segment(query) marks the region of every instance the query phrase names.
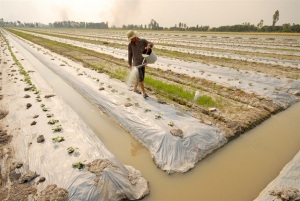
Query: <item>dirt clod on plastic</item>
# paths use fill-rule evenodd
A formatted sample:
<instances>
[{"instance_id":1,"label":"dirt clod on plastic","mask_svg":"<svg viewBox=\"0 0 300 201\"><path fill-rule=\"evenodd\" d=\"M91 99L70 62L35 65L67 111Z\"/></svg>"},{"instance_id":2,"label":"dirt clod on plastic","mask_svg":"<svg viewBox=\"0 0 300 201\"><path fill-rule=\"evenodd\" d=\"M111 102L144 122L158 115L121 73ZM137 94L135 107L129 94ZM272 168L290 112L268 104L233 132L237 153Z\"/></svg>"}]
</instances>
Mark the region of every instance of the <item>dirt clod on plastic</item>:
<instances>
[{"instance_id":1,"label":"dirt clod on plastic","mask_svg":"<svg viewBox=\"0 0 300 201\"><path fill-rule=\"evenodd\" d=\"M183 131L180 129L174 129L170 130L170 132L173 136L182 137L183 137Z\"/></svg>"},{"instance_id":2,"label":"dirt clod on plastic","mask_svg":"<svg viewBox=\"0 0 300 201\"><path fill-rule=\"evenodd\" d=\"M68 191L65 189L57 187L57 185L53 184L49 185L45 188L45 189L41 191L40 196L38 198L39 201L55 200L56 201L64 201L68 200Z\"/></svg>"},{"instance_id":3,"label":"dirt clod on plastic","mask_svg":"<svg viewBox=\"0 0 300 201\"><path fill-rule=\"evenodd\" d=\"M270 195L277 196L277 198L278 198L284 201L295 201L300 200L300 191L298 189L290 187L286 187L288 188L284 188L281 190L274 190L270 191Z\"/></svg>"},{"instance_id":4,"label":"dirt clod on plastic","mask_svg":"<svg viewBox=\"0 0 300 201\"><path fill-rule=\"evenodd\" d=\"M110 160L106 159L97 159L92 162L88 164L88 170L93 173L97 175L97 176L101 176L101 175L105 168L116 168L116 167Z\"/></svg>"}]
</instances>

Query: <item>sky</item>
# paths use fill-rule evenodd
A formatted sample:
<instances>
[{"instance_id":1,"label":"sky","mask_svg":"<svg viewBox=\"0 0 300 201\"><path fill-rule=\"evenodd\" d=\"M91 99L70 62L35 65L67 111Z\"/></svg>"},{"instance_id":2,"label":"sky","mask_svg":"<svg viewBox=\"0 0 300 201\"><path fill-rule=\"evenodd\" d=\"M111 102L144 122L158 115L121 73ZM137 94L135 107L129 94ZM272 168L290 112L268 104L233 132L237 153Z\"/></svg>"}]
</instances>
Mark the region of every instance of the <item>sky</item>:
<instances>
[{"instance_id":1,"label":"sky","mask_svg":"<svg viewBox=\"0 0 300 201\"><path fill-rule=\"evenodd\" d=\"M287 23L294 24L300 24L300 0L0 0L0 17L5 21L40 22L46 24L58 21L99 22L108 22L110 28L113 24L118 27L131 24L138 25L145 25L150 23L152 18L162 27L171 27L184 22L188 27L197 26L204 26L217 27L221 26L241 24L247 22L256 26L262 19L265 25L272 25L273 15L277 9L279 12L279 20L275 25L281 25Z\"/></svg>"}]
</instances>

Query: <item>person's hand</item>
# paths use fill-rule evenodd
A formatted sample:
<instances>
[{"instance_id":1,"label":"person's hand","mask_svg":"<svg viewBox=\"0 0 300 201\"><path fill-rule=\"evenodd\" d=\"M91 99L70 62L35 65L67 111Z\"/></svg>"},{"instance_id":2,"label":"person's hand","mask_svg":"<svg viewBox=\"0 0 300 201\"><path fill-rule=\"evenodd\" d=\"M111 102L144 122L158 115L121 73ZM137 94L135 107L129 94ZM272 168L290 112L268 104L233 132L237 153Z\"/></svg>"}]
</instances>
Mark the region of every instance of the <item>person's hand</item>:
<instances>
[{"instance_id":1,"label":"person's hand","mask_svg":"<svg viewBox=\"0 0 300 201\"><path fill-rule=\"evenodd\" d=\"M148 51L151 49L151 44L149 42L146 48Z\"/></svg>"}]
</instances>

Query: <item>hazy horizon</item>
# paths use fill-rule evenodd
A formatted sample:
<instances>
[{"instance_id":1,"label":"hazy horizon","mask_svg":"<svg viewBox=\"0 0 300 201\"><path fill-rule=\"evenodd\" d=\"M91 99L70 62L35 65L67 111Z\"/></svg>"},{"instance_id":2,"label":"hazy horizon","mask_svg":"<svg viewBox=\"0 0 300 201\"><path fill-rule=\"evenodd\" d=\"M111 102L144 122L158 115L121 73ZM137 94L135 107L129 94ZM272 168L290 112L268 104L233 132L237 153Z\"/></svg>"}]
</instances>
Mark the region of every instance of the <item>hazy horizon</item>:
<instances>
[{"instance_id":1,"label":"hazy horizon","mask_svg":"<svg viewBox=\"0 0 300 201\"><path fill-rule=\"evenodd\" d=\"M114 25L118 27L131 24L138 25L148 25L153 18L162 27L171 27L176 25L174 24L185 23L188 27L195 26L206 26L215 27L229 25L241 24L247 22L256 26L262 19L265 25L272 25L273 15L279 9L279 20L275 25L281 25L287 23L294 24L300 24L300 0L158 0L63 0L0 0L0 16L4 21L39 22L46 24L59 21L96 22L108 22L110 27Z\"/></svg>"}]
</instances>

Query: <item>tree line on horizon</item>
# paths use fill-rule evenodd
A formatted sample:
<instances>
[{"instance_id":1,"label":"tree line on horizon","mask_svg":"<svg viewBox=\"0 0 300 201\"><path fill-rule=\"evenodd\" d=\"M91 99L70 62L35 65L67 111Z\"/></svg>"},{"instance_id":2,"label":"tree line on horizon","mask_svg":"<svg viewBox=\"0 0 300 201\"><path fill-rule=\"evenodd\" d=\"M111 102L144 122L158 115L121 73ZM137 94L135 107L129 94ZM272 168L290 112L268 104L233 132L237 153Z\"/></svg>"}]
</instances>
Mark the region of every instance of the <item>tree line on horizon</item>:
<instances>
[{"instance_id":1,"label":"tree line on horizon","mask_svg":"<svg viewBox=\"0 0 300 201\"><path fill-rule=\"evenodd\" d=\"M268 26L269 25L264 25L264 21L262 19L256 26L247 22L236 25L230 25L210 28L209 26L194 26L190 27L186 25L186 23L179 22L173 26L168 28L159 26L159 23L152 19L149 24L142 25L134 25L132 24L128 25L124 25L121 27L117 27L115 26L109 27L107 22L93 23L95 22L86 22L64 21L50 23L47 25L38 22L34 23L23 23L19 21L13 22L5 22L2 17L0 20L0 26L3 27L39 27L62 28L80 28L103 29L122 29L129 30L127 29L138 30L160 30L183 31L203 31L226 32L296 32L300 32L300 24L294 24L286 23L280 26L276 26L276 24L279 19L279 12L280 11L276 10L273 17L272 25Z\"/></svg>"}]
</instances>

